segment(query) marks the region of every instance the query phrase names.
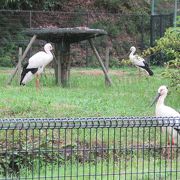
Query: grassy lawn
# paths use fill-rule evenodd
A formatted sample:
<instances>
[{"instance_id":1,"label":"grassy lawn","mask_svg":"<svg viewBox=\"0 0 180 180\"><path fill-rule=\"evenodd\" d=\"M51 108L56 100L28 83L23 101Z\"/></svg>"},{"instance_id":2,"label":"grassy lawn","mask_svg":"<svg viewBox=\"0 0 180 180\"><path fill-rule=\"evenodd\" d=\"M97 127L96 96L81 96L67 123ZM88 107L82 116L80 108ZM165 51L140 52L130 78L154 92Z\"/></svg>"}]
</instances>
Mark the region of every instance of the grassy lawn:
<instances>
[{"instance_id":1,"label":"grassy lawn","mask_svg":"<svg viewBox=\"0 0 180 180\"><path fill-rule=\"evenodd\" d=\"M41 89L37 93L34 80L25 87L20 87L15 79L10 87L5 84L11 70L7 69L0 69L0 81L1 85L0 90L0 118L38 118L82 117L100 117L123 116L155 116L155 107L149 107L160 85L170 85L170 81L160 75L165 69L154 67L153 70L155 75L152 77L138 77L136 68L129 68L125 67L123 68L111 70L110 73L113 83L112 87L106 87L104 83L104 77L99 69L72 69L69 87L65 88L59 87L55 85L52 71L47 70L46 75L41 77ZM58 167L58 162L44 163L44 161L33 160L34 166L31 170L23 166L20 173L26 179L40 179L40 176L54 177L53 179L60 175L62 179L102 179L158 179L180 179L180 172L175 172L180 169L178 157L170 162L166 161L163 155L159 152L142 151L135 148L132 150L132 145L142 144L150 146L153 143L167 146L167 137L161 136L160 128L143 128L113 129L86 129L86 131L82 129L62 129L59 131L46 130L40 131L18 131L13 136L11 130L6 134L5 130L0 132L0 141L2 141L6 135L10 144L15 140L18 145L20 141L24 142L25 149L32 148L32 138L40 137L36 144L41 144L41 150L52 148L52 138L55 142L59 136L62 142L61 147L57 147L57 145L53 145L54 153L65 146L74 144L74 151L81 156L83 151L78 152L77 146L78 142L88 142L88 148L97 147L97 143L107 148L117 149L116 153L111 152L107 153L109 158L94 157L93 162L89 163L86 161L82 163L76 163L71 155L70 160ZM165 103L178 110L180 107L180 96L175 89L169 88L169 94ZM129 150L122 151L128 147ZM51 157L54 156L50 150ZM47 141L50 144L48 148Z\"/></svg>"},{"instance_id":2,"label":"grassy lawn","mask_svg":"<svg viewBox=\"0 0 180 180\"><path fill-rule=\"evenodd\" d=\"M5 86L5 81L7 80L9 73L5 73L5 71L1 70L0 83L1 83L0 92L0 118L31 117L76 117L109 116L149 116L154 115L154 107L149 108L152 101L157 92L158 87L164 84L169 86L169 80L164 78L159 74L164 70L159 68L154 68L155 76L147 78L143 76L144 77L138 78L136 68L123 68L116 70L112 70L111 77L113 81L113 86L107 88L104 84L104 79L103 75L96 73L93 74L92 70L78 69L74 69L71 71L70 86L69 88L63 88L55 86L54 82L54 78L52 74L48 75L45 79L44 75L41 79L41 90L37 93L35 87L35 82L33 81L25 87L20 87L15 80L11 86ZM177 109L179 106L180 97L174 89L170 89L171 92L167 98L166 103Z\"/></svg>"}]
</instances>

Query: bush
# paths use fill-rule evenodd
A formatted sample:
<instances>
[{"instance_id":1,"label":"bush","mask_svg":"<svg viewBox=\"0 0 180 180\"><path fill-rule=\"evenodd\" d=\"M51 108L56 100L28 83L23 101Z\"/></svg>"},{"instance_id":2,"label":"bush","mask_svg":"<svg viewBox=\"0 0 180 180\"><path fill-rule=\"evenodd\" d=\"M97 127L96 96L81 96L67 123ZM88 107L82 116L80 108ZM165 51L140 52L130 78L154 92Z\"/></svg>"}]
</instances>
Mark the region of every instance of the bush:
<instances>
[{"instance_id":1,"label":"bush","mask_svg":"<svg viewBox=\"0 0 180 180\"><path fill-rule=\"evenodd\" d=\"M0 58L0 66L3 67L12 67L12 60L10 56L6 55L1 57Z\"/></svg>"},{"instance_id":2,"label":"bush","mask_svg":"<svg viewBox=\"0 0 180 180\"><path fill-rule=\"evenodd\" d=\"M151 47L143 52L143 55L146 56L152 54L158 54L159 52L161 59L157 59L159 60L163 60L164 63L170 62L174 60L178 62L180 61L180 50L179 52L180 43L179 39L180 35L180 28L170 28L168 29L167 29L164 36L163 37L156 41L156 45L153 47ZM158 64L158 60L156 63L156 61L153 63Z\"/></svg>"},{"instance_id":3,"label":"bush","mask_svg":"<svg viewBox=\"0 0 180 180\"><path fill-rule=\"evenodd\" d=\"M180 28L169 28L165 33L164 37L163 37L156 41L156 46L150 48L143 52L143 55L148 55L152 53L162 53L165 57L163 58L167 60L163 62L166 67L166 70L164 71L162 75L166 77L171 79L171 86L175 87L178 90L180 90L180 70L179 72L180 66L180 43L179 39L180 35Z\"/></svg>"}]
</instances>

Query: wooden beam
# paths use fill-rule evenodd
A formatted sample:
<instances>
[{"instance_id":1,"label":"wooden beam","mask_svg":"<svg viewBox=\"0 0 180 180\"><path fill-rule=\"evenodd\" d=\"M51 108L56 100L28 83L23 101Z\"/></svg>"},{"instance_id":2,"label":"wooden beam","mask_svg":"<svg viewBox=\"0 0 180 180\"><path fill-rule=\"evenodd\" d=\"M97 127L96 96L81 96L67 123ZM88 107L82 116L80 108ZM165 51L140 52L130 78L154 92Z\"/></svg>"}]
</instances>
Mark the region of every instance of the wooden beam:
<instances>
[{"instance_id":1,"label":"wooden beam","mask_svg":"<svg viewBox=\"0 0 180 180\"><path fill-rule=\"evenodd\" d=\"M17 63L18 68L17 72L18 76L18 83L20 81L21 77L21 70L22 70L21 66L22 52L22 47L19 47L18 61L18 65Z\"/></svg>"},{"instance_id":2,"label":"wooden beam","mask_svg":"<svg viewBox=\"0 0 180 180\"><path fill-rule=\"evenodd\" d=\"M7 82L7 85L10 85L12 81L12 80L17 72L18 70L18 64L21 63L22 63L22 62L25 58L34 41L35 41L37 36L35 34L31 39L23 54L21 59L19 61L15 69L11 75Z\"/></svg>"},{"instance_id":3,"label":"wooden beam","mask_svg":"<svg viewBox=\"0 0 180 180\"><path fill-rule=\"evenodd\" d=\"M105 61L105 66L108 73L109 67L109 55L110 47L108 46L106 46L106 50ZM108 80L105 76L105 83L108 87L110 85Z\"/></svg>"},{"instance_id":4,"label":"wooden beam","mask_svg":"<svg viewBox=\"0 0 180 180\"><path fill-rule=\"evenodd\" d=\"M93 51L101 66L105 76L110 85L112 85L112 82L109 76L108 77L108 72L105 66L104 65L102 60L100 56L93 43L92 39L89 39L89 42L91 47Z\"/></svg>"}]
</instances>

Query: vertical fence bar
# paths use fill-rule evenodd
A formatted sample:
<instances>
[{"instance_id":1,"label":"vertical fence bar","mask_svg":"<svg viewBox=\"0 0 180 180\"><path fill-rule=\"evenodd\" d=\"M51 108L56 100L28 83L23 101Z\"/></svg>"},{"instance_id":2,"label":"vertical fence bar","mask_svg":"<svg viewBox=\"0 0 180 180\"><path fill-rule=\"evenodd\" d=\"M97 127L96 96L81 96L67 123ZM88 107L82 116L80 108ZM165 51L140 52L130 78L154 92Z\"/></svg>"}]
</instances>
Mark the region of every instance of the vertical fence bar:
<instances>
[{"instance_id":1,"label":"vertical fence bar","mask_svg":"<svg viewBox=\"0 0 180 180\"><path fill-rule=\"evenodd\" d=\"M117 153L116 150L116 142L115 144L116 137L115 128L113 128L113 146L112 150L113 156L113 168L112 172L113 176L113 180L115 180L115 166L116 162L115 155Z\"/></svg>"},{"instance_id":2,"label":"vertical fence bar","mask_svg":"<svg viewBox=\"0 0 180 180\"><path fill-rule=\"evenodd\" d=\"M79 172L79 156L78 156L80 152L79 147L80 143L79 138L80 133L79 135L79 127L77 130L77 153L78 159L77 157L77 162L76 167L77 165L76 172L76 179L78 180Z\"/></svg>"},{"instance_id":3,"label":"vertical fence bar","mask_svg":"<svg viewBox=\"0 0 180 180\"><path fill-rule=\"evenodd\" d=\"M131 180L133 179L133 137L134 133L133 132L133 128L131 128Z\"/></svg>"},{"instance_id":4,"label":"vertical fence bar","mask_svg":"<svg viewBox=\"0 0 180 180\"><path fill-rule=\"evenodd\" d=\"M83 141L82 150L82 164L83 168L82 166L83 172L82 177L83 175L83 180L85 179L85 158L86 148L85 135L85 127L83 130L83 138L82 143Z\"/></svg>"},{"instance_id":5,"label":"vertical fence bar","mask_svg":"<svg viewBox=\"0 0 180 180\"><path fill-rule=\"evenodd\" d=\"M32 156L33 154L32 159L32 179L34 179L34 163L35 159L34 161L35 154L34 149L35 149L34 144L35 144L34 140L35 138L33 137L35 137L34 133L34 129L32 129Z\"/></svg>"},{"instance_id":6,"label":"vertical fence bar","mask_svg":"<svg viewBox=\"0 0 180 180\"><path fill-rule=\"evenodd\" d=\"M96 180L97 178L96 174L97 176L97 170L98 166L97 168L98 164L98 150L99 152L98 147L99 149L97 142L98 144L98 128L96 128L95 131L95 170L94 177L95 175L94 179Z\"/></svg>"},{"instance_id":7,"label":"vertical fence bar","mask_svg":"<svg viewBox=\"0 0 180 180\"><path fill-rule=\"evenodd\" d=\"M45 129L45 150L47 153L48 149L48 129ZM45 161L45 180L47 179L47 161Z\"/></svg>"},{"instance_id":8,"label":"vertical fence bar","mask_svg":"<svg viewBox=\"0 0 180 180\"><path fill-rule=\"evenodd\" d=\"M121 164L122 166L121 162L121 158L122 152L121 154L122 150L122 145L121 141L122 143L121 138L121 128L119 128L119 150L120 148L119 153L119 180L120 180L121 174Z\"/></svg>"},{"instance_id":9,"label":"vertical fence bar","mask_svg":"<svg viewBox=\"0 0 180 180\"><path fill-rule=\"evenodd\" d=\"M160 150L161 150L160 154L161 152L160 157L160 169L159 170L160 174L160 178L161 178L161 174L162 168L161 170L162 166L162 154L161 156L162 152L162 149L161 151L162 147L162 128L160 126L160 132L159 136L160 140Z\"/></svg>"},{"instance_id":10,"label":"vertical fence bar","mask_svg":"<svg viewBox=\"0 0 180 180\"><path fill-rule=\"evenodd\" d=\"M125 170L125 180L127 179L127 158L128 154L127 151L128 153L127 144L127 136L128 138L127 127L125 130L125 148L124 146L125 154L125 164L124 162Z\"/></svg>"},{"instance_id":11,"label":"vertical fence bar","mask_svg":"<svg viewBox=\"0 0 180 180\"><path fill-rule=\"evenodd\" d=\"M154 179L156 179L156 128L155 126L154 139Z\"/></svg>"},{"instance_id":12,"label":"vertical fence bar","mask_svg":"<svg viewBox=\"0 0 180 180\"><path fill-rule=\"evenodd\" d=\"M12 170L16 169L15 168L15 144L14 137L15 131L13 128L12 132L11 136L12 134L12 138L11 140L12 142L11 141L12 145ZM13 170L12 177L12 179L15 175L14 172Z\"/></svg>"},{"instance_id":13,"label":"vertical fence bar","mask_svg":"<svg viewBox=\"0 0 180 180\"><path fill-rule=\"evenodd\" d=\"M60 159L59 161L60 157L59 159L60 155L60 147L61 139L60 141L61 136L60 138L60 131L61 133L60 129L57 129L58 133L57 138L58 136L58 150L57 148L58 156L57 164L58 170L58 178L60 179L61 174L60 173Z\"/></svg>"},{"instance_id":14,"label":"vertical fence bar","mask_svg":"<svg viewBox=\"0 0 180 180\"><path fill-rule=\"evenodd\" d=\"M73 178L72 179L73 173L73 159L74 147L72 146L73 144L73 129L70 129L70 137L71 147L70 151L71 157L70 161L71 159L71 164L70 167L71 165L70 173L70 177L71 175L70 179L72 180Z\"/></svg>"},{"instance_id":15,"label":"vertical fence bar","mask_svg":"<svg viewBox=\"0 0 180 180\"><path fill-rule=\"evenodd\" d=\"M33 27L32 26L32 11L29 11L29 28Z\"/></svg>"},{"instance_id":16,"label":"vertical fence bar","mask_svg":"<svg viewBox=\"0 0 180 180\"><path fill-rule=\"evenodd\" d=\"M90 151L89 158L90 159L89 168L89 179L91 180L91 168L92 162L91 157L92 159L91 155L92 149L92 143L91 145L92 139L91 140L92 136L92 128L90 128L89 131L89 145L90 149L89 147ZM94 159L93 158L93 160L94 160Z\"/></svg>"},{"instance_id":17,"label":"vertical fence bar","mask_svg":"<svg viewBox=\"0 0 180 180\"><path fill-rule=\"evenodd\" d=\"M148 179L150 179L150 169L151 165L150 156L150 151L151 153L150 149L151 151L150 147L151 143L150 144L151 138L151 129L149 126L148 131L148 147L149 145L148 154L148 165L147 170L148 168Z\"/></svg>"},{"instance_id":18,"label":"vertical fence bar","mask_svg":"<svg viewBox=\"0 0 180 180\"><path fill-rule=\"evenodd\" d=\"M145 16L141 15L141 48L143 51L144 47L144 17Z\"/></svg>"},{"instance_id":19,"label":"vertical fence bar","mask_svg":"<svg viewBox=\"0 0 180 180\"><path fill-rule=\"evenodd\" d=\"M64 180L66 176L67 171L66 173L67 169L67 166L66 168L67 162L67 149L66 151L67 143L67 132L66 134L67 130L68 129L64 129L64 144L65 142L64 147Z\"/></svg>"},{"instance_id":20,"label":"vertical fence bar","mask_svg":"<svg viewBox=\"0 0 180 180\"><path fill-rule=\"evenodd\" d=\"M54 176L54 170L53 172L54 168L54 162L53 164L54 155L54 147L53 147L54 145L53 141L54 143L54 129L52 129L52 131L51 138L52 136L51 145L51 153L52 155L51 160L52 158L51 162L52 160L51 165L51 176L52 180Z\"/></svg>"},{"instance_id":21,"label":"vertical fence bar","mask_svg":"<svg viewBox=\"0 0 180 180\"><path fill-rule=\"evenodd\" d=\"M104 143L104 131L102 127L101 129L101 145L102 149L101 162L101 180L103 180L104 176L104 171L103 173L104 170L104 166L103 168L104 164L103 161L104 163L104 148L105 150Z\"/></svg>"},{"instance_id":22,"label":"vertical fence bar","mask_svg":"<svg viewBox=\"0 0 180 180\"><path fill-rule=\"evenodd\" d=\"M107 180L109 180L110 173L109 172L109 163L110 149L110 138L109 140L110 136L110 131L109 133L110 129L108 127L107 130L108 132L107 137L108 135L107 140L107 142L108 146L107 144L108 148L107 160L106 164L107 170Z\"/></svg>"},{"instance_id":23,"label":"vertical fence bar","mask_svg":"<svg viewBox=\"0 0 180 180\"><path fill-rule=\"evenodd\" d=\"M40 180L41 174L41 158L40 160L41 156L41 150L40 152L41 148L40 149L41 141L41 129L38 129L38 147L39 145L38 152L38 179Z\"/></svg>"},{"instance_id":24,"label":"vertical fence bar","mask_svg":"<svg viewBox=\"0 0 180 180\"><path fill-rule=\"evenodd\" d=\"M168 141L168 137L167 126L165 129L165 142L166 140L165 147L165 180L166 180L167 174L167 160L168 162L167 154L168 144L167 139Z\"/></svg>"},{"instance_id":25,"label":"vertical fence bar","mask_svg":"<svg viewBox=\"0 0 180 180\"><path fill-rule=\"evenodd\" d=\"M137 129L137 157L136 160L137 158L136 162L136 166L139 167L139 126ZM138 179L138 176L139 170L137 167L136 175L136 179Z\"/></svg>"}]
</instances>

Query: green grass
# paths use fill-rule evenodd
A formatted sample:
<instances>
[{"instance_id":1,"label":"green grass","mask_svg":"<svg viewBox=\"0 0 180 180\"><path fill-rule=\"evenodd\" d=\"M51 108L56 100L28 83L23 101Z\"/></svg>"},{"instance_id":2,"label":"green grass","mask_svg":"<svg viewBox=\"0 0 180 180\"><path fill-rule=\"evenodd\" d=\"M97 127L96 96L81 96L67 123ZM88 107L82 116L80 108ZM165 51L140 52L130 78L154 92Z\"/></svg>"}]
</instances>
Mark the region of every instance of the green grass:
<instances>
[{"instance_id":1,"label":"green grass","mask_svg":"<svg viewBox=\"0 0 180 180\"><path fill-rule=\"evenodd\" d=\"M163 84L169 85L169 80L162 77L158 73L164 70L162 69L154 69L155 73L155 77L145 78L146 77L137 78L135 68L123 68L118 71L123 71L127 74L121 76L111 75L113 82L113 86L107 88L104 84L104 79L103 75L91 75L81 74L79 69L73 71L70 80L70 88L63 88L55 86L52 74L48 76L41 78L42 89L37 93L33 81L25 87L21 87L15 82L10 86L4 86L5 82L8 77L8 74L1 74L0 79L1 86L0 89L0 118L21 117L81 117L104 116L149 116L154 115L154 107L149 108L159 86ZM178 108L179 104L180 96L178 96L177 92L170 88L171 93L167 98L167 104L169 104L173 107Z\"/></svg>"},{"instance_id":2,"label":"green grass","mask_svg":"<svg viewBox=\"0 0 180 180\"><path fill-rule=\"evenodd\" d=\"M132 158L131 160L127 161L123 159L116 161L100 161L93 163L86 163L82 164L72 163L73 164L67 163L62 166L57 167L57 164L53 164L49 165L45 164L39 166L38 162L31 171L25 168L21 170L20 176L21 178L32 179L43 179L45 176L49 179L57 180L60 179L65 180L69 179L76 180L74 179L83 180L92 180L97 179L95 180L121 179L125 179L129 180L133 179L144 180L150 180L159 179L163 180L168 179L180 179L180 173L176 162L169 162L162 160L161 161L157 160L157 161L152 158L148 161L143 159L138 158L138 164L136 158ZM173 170L177 170L179 172L173 172ZM9 176L9 177L15 177L13 176Z\"/></svg>"},{"instance_id":3,"label":"green grass","mask_svg":"<svg viewBox=\"0 0 180 180\"><path fill-rule=\"evenodd\" d=\"M94 74L92 69L72 69L71 74L70 83L68 88L59 87L55 85L52 73L47 72L47 77L42 76L41 81L41 88L38 93L35 88L35 82L33 81L24 87L20 87L15 79L11 86L5 86L6 81L9 76L9 69L0 69L0 81L1 85L0 90L0 118L33 118L42 117L46 118L75 117L94 117L127 116L155 116L155 107L149 107L152 101L157 92L158 87L164 84L169 86L170 80L161 76L161 72L165 69L154 67L155 76L147 78L143 76L138 78L136 68L124 68L112 70L111 77L114 84L110 87L104 86L104 79L103 75ZM38 178L39 173L42 177L45 173L48 177L54 176L53 180L58 174L67 176L71 175L76 176L78 172L78 179L89 179L89 177L82 177L83 173L92 175L91 179L95 179L95 174L105 174L103 179L106 179L108 173L116 173L119 175L113 177L118 180L119 176L123 179L136 179L137 175L128 173L137 173L137 166L139 174L138 179L164 179L174 177L171 179L180 179L179 172L172 173L169 171L179 169L178 159L168 162L162 157L160 152L157 152L155 157L153 153L147 152L143 155L144 161L144 165L142 162L142 152L129 151L130 155L120 151L121 155L117 155L117 161L113 163L113 152L110 153L110 158L99 160L93 163L86 162L77 164L77 162L71 165L72 158L66 164L59 167L54 163L52 164L34 160L34 170L23 167L20 172L22 177L26 176L31 178L33 176ZM92 147L98 145L93 143L97 140L98 144L104 144L104 146L115 147L121 149L128 146L145 143L146 144L154 143L155 139L157 144L163 144L167 145L167 137L160 134L160 128L135 129L117 129L107 129L93 129L79 130L63 129L57 130L29 131L27 135L25 130L15 132L9 131L7 134L9 145L14 141L18 144L22 141L25 148L31 150L33 145L32 138L40 137L39 143L42 147L50 148L52 144L51 139L58 140L58 135L62 142L60 149L65 145L67 146L71 144L75 145L76 151L76 141L91 143ZM178 110L180 107L180 97L176 89L170 88L170 92L166 100L166 103ZM4 142L6 135L6 131L0 131L0 141ZM54 144L54 150L57 151L57 146ZM50 145L46 147L46 141ZM38 138L35 144L38 145ZM25 142L28 141L28 148ZM154 169L157 173L153 174ZM101 179L98 175L97 180ZM66 144L63 142L66 138ZM22 158L18 156L17 160ZM75 176L71 179L77 179ZM37 167L41 167L39 171ZM109 176L110 180L113 176ZM116 142L115 136L118 140ZM137 159L140 161L138 164Z\"/></svg>"}]
</instances>

